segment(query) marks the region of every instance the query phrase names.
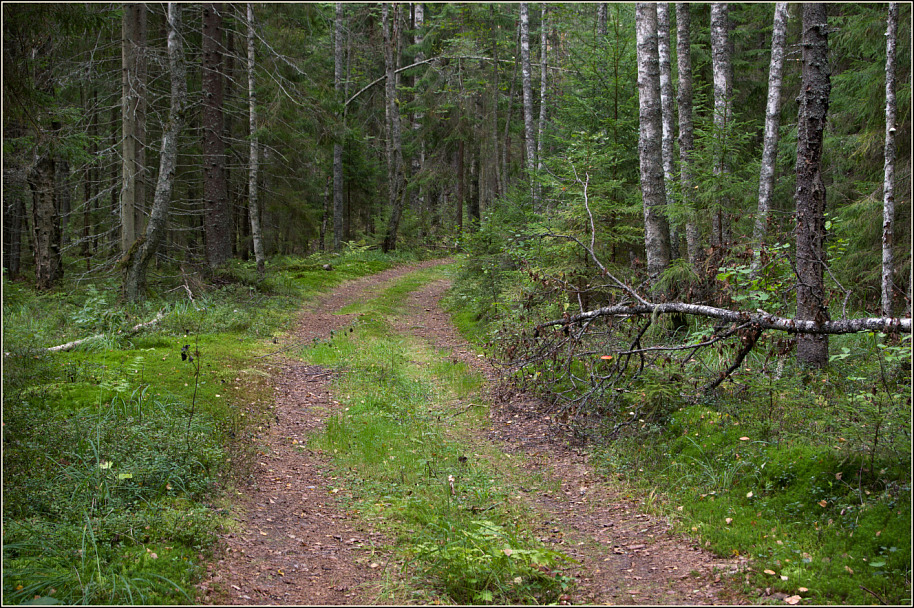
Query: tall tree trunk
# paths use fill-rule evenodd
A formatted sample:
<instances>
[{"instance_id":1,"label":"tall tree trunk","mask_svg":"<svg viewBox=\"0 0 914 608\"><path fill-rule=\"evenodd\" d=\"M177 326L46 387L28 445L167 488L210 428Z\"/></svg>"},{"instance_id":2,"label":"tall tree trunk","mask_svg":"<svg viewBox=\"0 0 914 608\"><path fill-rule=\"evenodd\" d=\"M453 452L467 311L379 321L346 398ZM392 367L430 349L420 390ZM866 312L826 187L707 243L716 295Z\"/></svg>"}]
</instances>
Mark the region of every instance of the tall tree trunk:
<instances>
[{"instance_id":1,"label":"tall tree trunk","mask_svg":"<svg viewBox=\"0 0 914 608\"><path fill-rule=\"evenodd\" d=\"M711 3L711 32L712 64L714 87L714 124L717 137L717 155L713 169L714 175L721 179L729 173L729 163L727 159L727 134L731 118L732 74L729 39L729 30L728 7L726 3ZM724 247L729 241L729 202L722 195L715 203L712 215L712 233L711 244L715 247Z\"/></svg>"},{"instance_id":2,"label":"tall tree trunk","mask_svg":"<svg viewBox=\"0 0 914 608\"><path fill-rule=\"evenodd\" d=\"M676 3L677 34L677 48L678 86L677 102L679 113L680 188L682 195L682 204L686 212L686 241L688 262L694 267L698 267L700 251L699 233L692 189L692 152L694 148L694 135L692 119L692 81L690 23L690 5L686 3Z\"/></svg>"},{"instance_id":3,"label":"tall tree trunk","mask_svg":"<svg viewBox=\"0 0 914 608\"><path fill-rule=\"evenodd\" d=\"M257 133L257 118L255 76L256 61L253 4L247 2L247 63L250 143L249 162L249 212L254 250L258 276L262 280L265 275L265 261L261 225L261 217L258 199L259 145L259 139Z\"/></svg>"},{"instance_id":4,"label":"tall tree trunk","mask_svg":"<svg viewBox=\"0 0 914 608\"><path fill-rule=\"evenodd\" d=\"M333 183L333 176L329 176L325 185L325 188L323 200L323 206L319 234L319 249L322 253L326 251L326 237L331 208L330 202L331 194L331 187Z\"/></svg>"},{"instance_id":5,"label":"tall tree trunk","mask_svg":"<svg viewBox=\"0 0 914 608\"><path fill-rule=\"evenodd\" d=\"M540 93L540 108L538 124L537 151L537 170L542 172L543 168L544 142L544 136L547 114L547 76L548 72L547 63L548 59L547 46L547 26L548 4L544 3L541 10L540 55L541 64ZM541 192L539 187L537 187L537 199L541 198Z\"/></svg>"},{"instance_id":6,"label":"tall tree trunk","mask_svg":"<svg viewBox=\"0 0 914 608\"><path fill-rule=\"evenodd\" d=\"M896 148L895 143L897 106L896 101L896 77L895 70L898 18L899 8L898 3L890 3L888 10L886 38L886 106L885 110L886 122L884 157L884 186L883 209L882 246L882 314L890 318L893 314L893 279L894 269L893 250L894 232L893 228L895 211L894 180Z\"/></svg>"},{"instance_id":7,"label":"tall tree trunk","mask_svg":"<svg viewBox=\"0 0 914 608\"><path fill-rule=\"evenodd\" d=\"M603 2L598 4L597 23L597 35L604 38L607 34L607 3Z\"/></svg>"},{"instance_id":8,"label":"tall tree trunk","mask_svg":"<svg viewBox=\"0 0 914 608\"><path fill-rule=\"evenodd\" d=\"M525 144L525 159L528 179L530 183L530 192L534 210L538 207L534 181L535 157L535 143L531 73L529 34L529 15L527 3L520 3L520 28L521 62L523 97Z\"/></svg>"},{"instance_id":9,"label":"tall tree trunk","mask_svg":"<svg viewBox=\"0 0 914 608\"><path fill-rule=\"evenodd\" d=\"M662 133L660 91L660 73L657 42L657 6L652 3L636 3L636 24L639 108L639 144L640 174L645 226L645 247L648 270L652 283L669 264L669 231L664 209L666 200L661 148Z\"/></svg>"},{"instance_id":10,"label":"tall tree trunk","mask_svg":"<svg viewBox=\"0 0 914 608\"><path fill-rule=\"evenodd\" d=\"M129 302L137 302L144 297L147 269L165 235L167 214L174 184L178 152L178 139L184 125L187 102L187 86L181 22L181 4L169 2L167 19L168 25L168 56L171 85L171 100L168 120L165 126L161 145L159 173L149 221L143 238L138 239L124 258L126 272L124 282L124 295Z\"/></svg>"},{"instance_id":11,"label":"tall tree trunk","mask_svg":"<svg viewBox=\"0 0 914 608\"><path fill-rule=\"evenodd\" d=\"M470 187L468 211L468 220L470 224L470 230L477 230L481 219L480 205L481 191L481 174L479 158L481 152L477 149L471 156L470 163Z\"/></svg>"},{"instance_id":12,"label":"tall tree trunk","mask_svg":"<svg viewBox=\"0 0 914 608\"><path fill-rule=\"evenodd\" d=\"M826 190L821 171L821 160L823 149L823 135L829 103L830 77L828 62L827 11L825 3L804 3L803 7L802 30L802 79L799 97L797 158L796 163L796 258L797 280L797 319L820 323L829 320L824 283L824 268L826 261L824 214L826 201ZM821 368L828 362L828 336L810 335L799 335L796 356L800 363Z\"/></svg>"},{"instance_id":13,"label":"tall tree trunk","mask_svg":"<svg viewBox=\"0 0 914 608\"><path fill-rule=\"evenodd\" d=\"M778 140L780 100L784 60L786 47L786 33L788 13L788 3L777 3L775 8L769 76L764 139L760 176L758 209L754 227L753 238L755 250L753 268L757 268L759 259L758 255L765 244L770 205L775 179Z\"/></svg>"},{"instance_id":14,"label":"tall tree trunk","mask_svg":"<svg viewBox=\"0 0 914 608\"><path fill-rule=\"evenodd\" d=\"M674 168L674 116L672 76L670 53L670 40L669 5L658 2L657 7L658 39L658 49L660 76L660 89L662 120L662 158L665 186L667 210L671 209L674 203L673 192ZM675 222L668 216L670 243L670 259L675 259L679 257L679 240Z\"/></svg>"},{"instance_id":15,"label":"tall tree trunk","mask_svg":"<svg viewBox=\"0 0 914 608\"><path fill-rule=\"evenodd\" d=\"M55 184L55 162L46 152L37 161L29 173L29 182L32 193L32 237L36 274L36 285L39 290L48 290L53 287L58 275L58 268L60 264L60 224L58 211L56 207Z\"/></svg>"},{"instance_id":16,"label":"tall tree trunk","mask_svg":"<svg viewBox=\"0 0 914 608\"><path fill-rule=\"evenodd\" d=\"M206 218L204 223L207 263L212 268L218 267L230 259L232 254L232 219L228 199L225 169L224 115L223 110L224 99L222 65L223 48L222 43L223 32L222 19L223 4L203 4L202 49L203 62L202 77L203 99L203 134L204 178L203 193Z\"/></svg>"},{"instance_id":17,"label":"tall tree trunk","mask_svg":"<svg viewBox=\"0 0 914 608\"><path fill-rule=\"evenodd\" d=\"M425 163L425 142L420 136L421 124L424 114L418 111L413 114L412 128L414 139L419 142L419 149L413 157L411 164L411 173L417 184L413 192L412 208L421 214L425 206L425 193L418 177ZM422 29L424 25L424 3L414 3L414 12L413 27L415 31L413 42L418 47L423 41ZM424 53L419 51L415 58L417 62L425 59ZM414 88L418 78L416 76L413 81Z\"/></svg>"},{"instance_id":18,"label":"tall tree trunk","mask_svg":"<svg viewBox=\"0 0 914 608\"><path fill-rule=\"evenodd\" d=\"M144 3L133 4L125 4L122 26L122 138L121 146L122 166L122 180L120 202L121 232L121 252L126 253L143 230L143 215L145 207L145 171L146 51L147 10Z\"/></svg>"},{"instance_id":19,"label":"tall tree trunk","mask_svg":"<svg viewBox=\"0 0 914 608\"><path fill-rule=\"evenodd\" d=\"M18 277L21 267L21 249L23 226L26 211L25 200L27 186L24 171L18 168L13 170L4 166L3 224L3 267L6 271L8 278L13 279Z\"/></svg>"},{"instance_id":20,"label":"tall tree trunk","mask_svg":"<svg viewBox=\"0 0 914 608\"><path fill-rule=\"evenodd\" d=\"M511 143L510 128L517 78L518 64L515 60L512 75L509 87L508 100L508 106L506 112L501 162L502 166L501 173L503 181L501 187L502 193L507 191L510 161ZM516 47L520 48L520 27L518 27ZM515 51L515 58L517 53Z\"/></svg>"},{"instance_id":21,"label":"tall tree trunk","mask_svg":"<svg viewBox=\"0 0 914 608\"><path fill-rule=\"evenodd\" d=\"M465 195L465 162L464 164L465 146L464 139L461 137L458 141L457 160L457 183L456 220L458 228L458 232L462 232L463 228L463 210Z\"/></svg>"},{"instance_id":22,"label":"tall tree trunk","mask_svg":"<svg viewBox=\"0 0 914 608\"><path fill-rule=\"evenodd\" d=\"M345 137L345 107L341 119L342 132L337 134L337 138L333 147L333 251L340 251L343 239L343 139ZM334 55L334 89L338 100L342 104L343 90L343 3L335 3Z\"/></svg>"},{"instance_id":23,"label":"tall tree trunk","mask_svg":"<svg viewBox=\"0 0 914 608\"><path fill-rule=\"evenodd\" d=\"M388 161L388 200L391 213L382 247L385 252L395 250L398 229L403 207L402 187L402 169L401 126L397 96L398 82L400 25L401 7L400 3L392 3L393 9L392 17L387 3L385 3L382 12L385 48L386 86L386 94L388 133L387 151Z\"/></svg>"}]
</instances>

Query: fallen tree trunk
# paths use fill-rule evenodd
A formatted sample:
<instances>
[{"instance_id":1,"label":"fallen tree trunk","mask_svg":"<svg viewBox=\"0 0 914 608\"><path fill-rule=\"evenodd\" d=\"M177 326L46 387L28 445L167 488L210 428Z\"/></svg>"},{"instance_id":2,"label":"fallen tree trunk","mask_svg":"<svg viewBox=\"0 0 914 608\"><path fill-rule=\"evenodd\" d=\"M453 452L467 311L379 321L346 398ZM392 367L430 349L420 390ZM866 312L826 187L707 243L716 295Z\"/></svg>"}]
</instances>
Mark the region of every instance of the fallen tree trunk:
<instances>
[{"instance_id":1,"label":"fallen tree trunk","mask_svg":"<svg viewBox=\"0 0 914 608\"><path fill-rule=\"evenodd\" d=\"M538 328L584 323L603 316L625 316L647 314L663 314L674 313L718 319L723 321L742 324L749 323L761 329L772 329L794 334L832 335L874 331L885 333L911 333L911 318L878 317L822 321L818 323L812 320L802 320L775 316L760 310L755 313L725 309L711 306L676 302L654 304L650 303L609 306L546 322Z\"/></svg>"},{"instance_id":2,"label":"fallen tree trunk","mask_svg":"<svg viewBox=\"0 0 914 608\"><path fill-rule=\"evenodd\" d=\"M48 352L60 352L70 350L82 344L92 340L102 338L106 334L97 334L92 336L73 341L60 345L48 348ZM160 322L165 317L164 310L158 313L155 318L147 322L141 323L134 326L127 331L126 336L131 336L142 330L152 326ZM122 331L117 334L122 335Z\"/></svg>"}]
</instances>

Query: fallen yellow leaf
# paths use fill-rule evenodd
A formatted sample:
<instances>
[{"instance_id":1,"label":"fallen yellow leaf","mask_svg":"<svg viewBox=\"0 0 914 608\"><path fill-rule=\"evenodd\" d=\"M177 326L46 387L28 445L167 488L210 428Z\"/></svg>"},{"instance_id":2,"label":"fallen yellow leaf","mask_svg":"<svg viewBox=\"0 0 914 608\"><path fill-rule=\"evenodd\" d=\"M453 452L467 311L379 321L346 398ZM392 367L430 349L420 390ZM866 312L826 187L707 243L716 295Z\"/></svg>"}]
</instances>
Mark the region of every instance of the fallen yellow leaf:
<instances>
[{"instance_id":1,"label":"fallen yellow leaf","mask_svg":"<svg viewBox=\"0 0 914 608\"><path fill-rule=\"evenodd\" d=\"M798 590L800 593L804 593L808 592L808 588L803 587L799 587Z\"/></svg>"},{"instance_id":2,"label":"fallen yellow leaf","mask_svg":"<svg viewBox=\"0 0 914 608\"><path fill-rule=\"evenodd\" d=\"M770 575L774 575L776 574L773 570L767 569L766 568L763 572L766 574Z\"/></svg>"},{"instance_id":3,"label":"fallen yellow leaf","mask_svg":"<svg viewBox=\"0 0 914 608\"><path fill-rule=\"evenodd\" d=\"M738 439L741 441L746 441L750 440L750 438L745 436Z\"/></svg>"},{"instance_id":4,"label":"fallen yellow leaf","mask_svg":"<svg viewBox=\"0 0 914 608\"><path fill-rule=\"evenodd\" d=\"M854 572L849 566L845 566L846 571L853 576Z\"/></svg>"},{"instance_id":5,"label":"fallen yellow leaf","mask_svg":"<svg viewBox=\"0 0 914 608\"><path fill-rule=\"evenodd\" d=\"M785 598L785 602L792 605L795 604L799 603L802 598L798 595L796 595Z\"/></svg>"},{"instance_id":6,"label":"fallen yellow leaf","mask_svg":"<svg viewBox=\"0 0 914 608\"><path fill-rule=\"evenodd\" d=\"M819 504L823 508L827 506L827 501L823 499L824 500L819 501L818 505Z\"/></svg>"},{"instance_id":7,"label":"fallen yellow leaf","mask_svg":"<svg viewBox=\"0 0 914 608\"><path fill-rule=\"evenodd\" d=\"M725 519L725 522L729 525L731 524L733 520L731 520L733 519L728 517L728 518Z\"/></svg>"}]
</instances>

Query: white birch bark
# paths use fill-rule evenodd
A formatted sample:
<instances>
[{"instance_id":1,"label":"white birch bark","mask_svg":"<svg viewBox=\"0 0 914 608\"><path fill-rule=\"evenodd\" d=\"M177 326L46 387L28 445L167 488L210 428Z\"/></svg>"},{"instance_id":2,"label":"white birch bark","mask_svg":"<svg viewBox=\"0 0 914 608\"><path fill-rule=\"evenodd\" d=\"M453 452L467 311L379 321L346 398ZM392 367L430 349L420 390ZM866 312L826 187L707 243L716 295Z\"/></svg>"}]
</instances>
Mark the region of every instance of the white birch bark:
<instances>
[{"instance_id":1,"label":"white birch bark","mask_svg":"<svg viewBox=\"0 0 914 608\"><path fill-rule=\"evenodd\" d=\"M529 12L527 3L520 3L520 26L521 60L524 118L525 140L525 160L530 187L531 197L533 201L533 208L536 209L537 203L533 177L535 166L535 143L531 73L529 34Z\"/></svg>"},{"instance_id":2,"label":"white birch bark","mask_svg":"<svg viewBox=\"0 0 914 608\"><path fill-rule=\"evenodd\" d=\"M786 47L786 33L788 13L788 3L777 3L775 9L770 63L764 139L760 175L758 209L755 221L753 237L755 252L753 268L757 268L760 249L764 247L772 192L774 187L778 138L780 101L784 60Z\"/></svg>"},{"instance_id":3,"label":"white birch bark","mask_svg":"<svg viewBox=\"0 0 914 608\"><path fill-rule=\"evenodd\" d=\"M256 65L254 19L252 3L247 3L247 59L249 110L250 145L249 158L249 212L254 250L258 276L262 280L265 275L265 259L263 245L258 196L259 148L259 139L257 135L257 120L255 71Z\"/></svg>"},{"instance_id":4,"label":"white birch bark","mask_svg":"<svg viewBox=\"0 0 914 608\"><path fill-rule=\"evenodd\" d=\"M662 136L660 93L660 73L657 45L657 9L654 3L636 3L636 25L639 103L639 150L641 183L645 228L645 249L647 261L647 269L652 281L669 265L669 232L664 210L666 200L662 162L661 144Z\"/></svg>"},{"instance_id":5,"label":"white birch bark","mask_svg":"<svg viewBox=\"0 0 914 608\"><path fill-rule=\"evenodd\" d=\"M548 5L544 3L541 10L540 57L541 76L540 81L540 108L538 126L537 149L537 170L542 172L543 166L544 135L547 113L547 106L546 102L547 90L547 62L548 58L547 47L547 17Z\"/></svg>"},{"instance_id":6,"label":"white birch bark","mask_svg":"<svg viewBox=\"0 0 914 608\"><path fill-rule=\"evenodd\" d=\"M124 258L125 271L124 294L128 301L137 302L144 297L147 269L165 235L167 214L170 205L178 156L178 138L186 120L187 92L186 69L181 28L181 3L169 3L167 19L168 35L167 43L171 91L171 100L168 120L165 126L161 145L159 173L149 221L144 237L135 242Z\"/></svg>"},{"instance_id":7,"label":"white birch bark","mask_svg":"<svg viewBox=\"0 0 914 608\"><path fill-rule=\"evenodd\" d=\"M893 277L894 271L893 248L894 235L893 230L895 210L894 180L896 148L895 144L897 107L896 100L896 76L895 71L898 19L899 8L898 3L890 3L888 10L886 38L886 106L885 110L886 124L884 158L884 185L883 208L882 247L882 314L889 317L893 316Z\"/></svg>"},{"instance_id":8,"label":"white birch bark","mask_svg":"<svg viewBox=\"0 0 914 608\"><path fill-rule=\"evenodd\" d=\"M662 3L657 3L658 51L660 75L660 87L662 122L662 159L665 184L667 210L673 206L674 153L674 116L672 76L670 54L669 11L669 5ZM679 257L678 233L675 222L668 216L670 240L670 259L675 259Z\"/></svg>"}]
</instances>

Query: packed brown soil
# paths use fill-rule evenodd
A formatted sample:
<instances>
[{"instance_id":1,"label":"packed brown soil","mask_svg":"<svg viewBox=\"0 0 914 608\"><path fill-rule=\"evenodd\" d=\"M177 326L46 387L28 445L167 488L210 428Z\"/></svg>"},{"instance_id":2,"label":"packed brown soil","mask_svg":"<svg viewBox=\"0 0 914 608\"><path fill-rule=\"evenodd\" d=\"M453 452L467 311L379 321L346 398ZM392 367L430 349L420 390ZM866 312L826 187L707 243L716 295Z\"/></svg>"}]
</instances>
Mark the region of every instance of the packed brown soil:
<instances>
[{"instance_id":1,"label":"packed brown soil","mask_svg":"<svg viewBox=\"0 0 914 608\"><path fill-rule=\"evenodd\" d=\"M395 329L429 341L481 373L488 380L485 391L493 403L487 436L476 440L493 442L525 468L553 477L561 491L541 492L521 489L518 500L535 514L537 537L580 562L566 569L579 583L563 604L660 604L677 605L746 603L720 575L738 571L745 563L734 559L718 559L694 542L674 533L667 519L640 511L642 503L626 497L613 481L598 476L583 449L573 447L569 438L551 421L543 403L500 382L495 367L468 347L438 303L449 283L439 280L408 296L408 310ZM397 572L388 566L388 540L354 513L341 508L337 493L344 482L335 478L327 458L306 448L308 438L339 406L330 391L330 371L282 358L273 363L275 418L259 439L263 446L253 476L237 497L238 530L225 533L216 560L201 587L207 604L280 604L307 605L384 603L379 591L383 582ZM285 339L288 345L329 337L329 332L351 325L354 316L333 314L351 302L372 297L386 282L441 261L430 261L390 270L345 284L303 311L294 332Z\"/></svg>"}]
</instances>

